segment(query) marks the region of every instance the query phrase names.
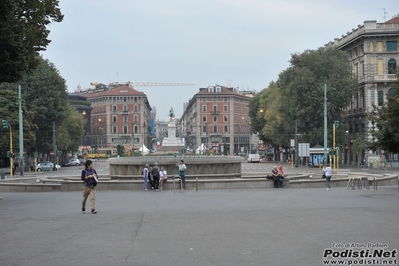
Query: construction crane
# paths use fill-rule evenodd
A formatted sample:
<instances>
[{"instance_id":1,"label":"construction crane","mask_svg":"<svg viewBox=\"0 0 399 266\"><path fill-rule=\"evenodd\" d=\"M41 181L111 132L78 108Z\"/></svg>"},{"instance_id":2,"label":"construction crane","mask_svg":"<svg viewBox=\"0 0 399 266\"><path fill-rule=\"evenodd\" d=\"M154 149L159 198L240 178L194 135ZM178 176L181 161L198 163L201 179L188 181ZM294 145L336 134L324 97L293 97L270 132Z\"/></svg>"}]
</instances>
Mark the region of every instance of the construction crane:
<instances>
[{"instance_id":1,"label":"construction crane","mask_svg":"<svg viewBox=\"0 0 399 266\"><path fill-rule=\"evenodd\" d=\"M196 86L196 84L192 83L166 83L148 82L132 82L128 81L130 82L113 82L108 85L113 86L128 86L132 87L137 86ZM93 82L89 84L92 86L96 86L100 84L101 83Z\"/></svg>"}]
</instances>

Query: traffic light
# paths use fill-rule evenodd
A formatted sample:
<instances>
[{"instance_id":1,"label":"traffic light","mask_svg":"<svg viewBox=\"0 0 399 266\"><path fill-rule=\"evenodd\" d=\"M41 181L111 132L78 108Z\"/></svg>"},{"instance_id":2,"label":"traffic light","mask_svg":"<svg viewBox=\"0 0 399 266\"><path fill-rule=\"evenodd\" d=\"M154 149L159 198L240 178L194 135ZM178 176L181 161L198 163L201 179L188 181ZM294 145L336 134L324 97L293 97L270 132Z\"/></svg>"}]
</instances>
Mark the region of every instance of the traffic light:
<instances>
[{"instance_id":1,"label":"traffic light","mask_svg":"<svg viewBox=\"0 0 399 266\"><path fill-rule=\"evenodd\" d=\"M8 129L9 125L8 126L8 121L6 120L2 120L2 125L4 129Z\"/></svg>"},{"instance_id":2,"label":"traffic light","mask_svg":"<svg viewBox=\"0 0 399 266\"><path fill-rule=\"evenodd\" d=\"M339 122L340 121L336 120L334 122L336 128L340 127L339 126Z\"/></svg>"}]
</instances>

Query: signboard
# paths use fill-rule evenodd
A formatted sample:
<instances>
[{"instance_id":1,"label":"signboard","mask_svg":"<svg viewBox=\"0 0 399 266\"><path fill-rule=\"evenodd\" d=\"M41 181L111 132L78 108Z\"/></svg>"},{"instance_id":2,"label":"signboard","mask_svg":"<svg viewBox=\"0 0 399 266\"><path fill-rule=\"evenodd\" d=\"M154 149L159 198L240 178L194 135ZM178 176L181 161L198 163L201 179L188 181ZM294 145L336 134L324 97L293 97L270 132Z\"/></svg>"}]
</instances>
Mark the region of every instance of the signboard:
<instances>
[{"instance_id":1,"label":"signboard","mask_svg":"<svg viewBox=\"0 0 399 266\"><path fill-rule=\"evenodd\" d=\"M310 144L308 143L299 143L298 146L298 156L302 157L306 156L306 157L310 156L309 150L310 146Z\"/></svg>"},{"instance_id":2,"label":"signboard","mask_svg":"<svg viewBox=\"0 0 399 266\"><path fill-rule=\"evenodd\" d=\"M295 147L295 139L291 139L290 141L290 145L291 147Z\"/></svg>"}]
</instances>

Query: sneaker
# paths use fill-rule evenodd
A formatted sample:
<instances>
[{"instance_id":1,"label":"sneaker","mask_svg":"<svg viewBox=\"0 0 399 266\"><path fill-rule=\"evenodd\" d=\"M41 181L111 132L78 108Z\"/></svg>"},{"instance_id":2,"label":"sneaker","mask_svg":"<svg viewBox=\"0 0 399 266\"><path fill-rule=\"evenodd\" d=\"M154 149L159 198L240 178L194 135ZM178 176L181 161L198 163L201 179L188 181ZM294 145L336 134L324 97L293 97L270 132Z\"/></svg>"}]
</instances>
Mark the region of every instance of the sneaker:
<instances>
[{"instance_id":1,"label":"sneaker","mask_svg":"<svg viewBox=\"0 0 399 266\"><path fill-rule=\"evenodd\" d=\"M326 191L330 190L328 189L330 188L326 188Z\"/></svg>"},{"instance_id":2,"label":"sneaker","mask_svg":"<svg viewBox=\"0 0 399 266\"><path fill-rule=\"evenodd\" d=\"M148 189L145 189L145 191L148 191Z\"/></svg>"},{"instance_id":3,"label":"sneaker","mask_svg":"<svg viewBox=\"0 0 399 266\"><path fill-rule=\"evenodd\" d=\"M82 208L82 213L85 213L85 208Z\"/></svg>"},{"instance_id":4,"label":"sneaker","mask_svg":"<svg viewBox=\"0 0 399 266\"><path fill-rule=\"evenodd\" d=\"M91 212L92 214L96 214L98 212L94 209L92 209Z\"/></svg>"},{"instance_id":5,"label":"sneaker","mask_svg":"<svg viewBox=\"0 0 399 266\"><path fill-rule=\"evenodd\" d=\"M161 186L160 190L162 191L163 188Z\"/></svg>"},{"instance_id":6,"label":"sneaker","mask_svg":"<svg viewBox=\"0 0 399 266\"><path fill-rule=\"evenodd\" d=\"M152 190L154 190L154 187L152 187Z\"/></svg>"}]
</instances>

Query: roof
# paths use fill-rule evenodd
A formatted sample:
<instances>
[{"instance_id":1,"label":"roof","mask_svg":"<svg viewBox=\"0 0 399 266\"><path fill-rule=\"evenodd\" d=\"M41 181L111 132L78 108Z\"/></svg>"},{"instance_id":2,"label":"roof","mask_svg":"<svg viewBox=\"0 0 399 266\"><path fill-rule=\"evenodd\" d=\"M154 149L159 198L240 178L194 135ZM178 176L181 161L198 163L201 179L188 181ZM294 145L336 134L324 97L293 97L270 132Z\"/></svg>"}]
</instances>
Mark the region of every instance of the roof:
<instances>
[{"instance_id":1,"label":"roof","mask_svg":"<svg viewBox=\"0 0 399 266\"><path fill-rule=\"evenodd\" d=\"M200 88L200 91L195 95L204 95L208 96L219 95L229 95L244 96L241 93L235 92L232 91L232 88L228 88L220 86L221 90L220 92L210 92L209 93L208 88Z\"/></svg>"},{"instance_id":2,"label":"roof","mask_svg":"<svg viewBox=\"0 0 399 266\"><path fill-rule=\"evenodd\" d=\"M128 86L120 86L113 89L107 90L100 92L96 92L85 94L89 99L92 98L102 97L107 96L147 96L142 92L138 91Z\"/></svg>"},{"instance_id":3,"label":"roof","mask_svg":"<svg viewBox=\"0 0 399 266\"><path fill-rule=\"evenodd\" d=\"M394 17L389 20L384 23L386 24L395 23L399 23L399 16L395 16L397 17Z\"/></svg>"}]
</instances>

